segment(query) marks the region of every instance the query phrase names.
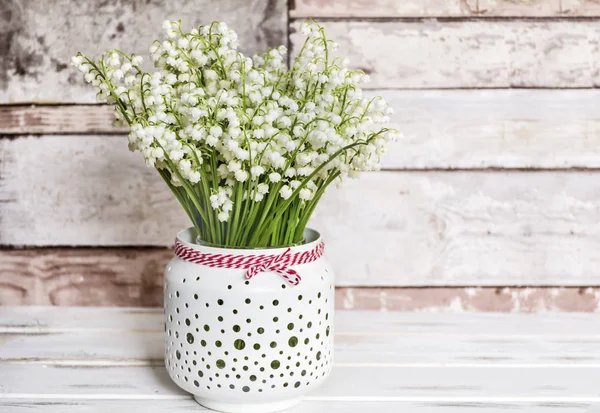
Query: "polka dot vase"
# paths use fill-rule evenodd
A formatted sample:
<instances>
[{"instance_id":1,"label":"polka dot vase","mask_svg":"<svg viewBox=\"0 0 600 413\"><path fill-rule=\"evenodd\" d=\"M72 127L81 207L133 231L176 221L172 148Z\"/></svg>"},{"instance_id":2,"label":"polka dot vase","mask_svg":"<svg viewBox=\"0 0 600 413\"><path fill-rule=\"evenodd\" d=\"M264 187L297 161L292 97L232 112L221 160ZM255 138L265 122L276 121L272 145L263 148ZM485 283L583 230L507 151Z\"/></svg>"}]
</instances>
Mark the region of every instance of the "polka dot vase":
<instances>
[{"instance_id":1,"label":"polka dot vase","mask_svg":"<svg viewBox=\"0 0 600 413\"><path fill-rule=\"evenodd\" d=\"M331 267L322 255L310 262L290 266L302 279L294 286L280 272L263 269L247 280L245 268L220 268L186 260L177 255L167 266L165 275L165 362L169 375L176 384L193 395L197 403L214 410L234 413L273 412L288 408L298 403L304 394L321 385L332 369L333 350L334 278ZM230 249L196 245L194 229L188 229L178 234L178 243L189 251L212 256L280 256L284 254L308 254L322 243L317 231L307 230L305 234L306 244L289 248L257 249Z\"/></svg>"}]
</instances>

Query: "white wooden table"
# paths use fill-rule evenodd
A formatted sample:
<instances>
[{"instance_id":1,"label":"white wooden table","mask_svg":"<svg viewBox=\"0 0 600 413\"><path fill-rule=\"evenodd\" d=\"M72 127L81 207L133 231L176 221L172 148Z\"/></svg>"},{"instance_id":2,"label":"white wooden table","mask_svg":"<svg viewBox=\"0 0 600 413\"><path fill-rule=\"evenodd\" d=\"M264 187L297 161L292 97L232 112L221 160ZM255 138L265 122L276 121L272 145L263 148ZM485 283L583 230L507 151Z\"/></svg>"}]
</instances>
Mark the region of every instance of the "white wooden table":
<instances>
[{"instance_id":1,"label":"white wooden table","mask_svg":"<svg viewBox=\"0 0 600 413\"><path fill-rule=\"evenodd\" d=\"M440 314L339 311L336 320L336 362L331 378L291 412L363 413L398 412L433 413L489 413L502 412L567 413L600 412L594 405L600 402L600 314ZM162 316L159 309L26 307L0 307L0 412L20 413L49 412L125 413L188 412L204 410L170 381L162 362Z\"/></svg>"}]
</instances>

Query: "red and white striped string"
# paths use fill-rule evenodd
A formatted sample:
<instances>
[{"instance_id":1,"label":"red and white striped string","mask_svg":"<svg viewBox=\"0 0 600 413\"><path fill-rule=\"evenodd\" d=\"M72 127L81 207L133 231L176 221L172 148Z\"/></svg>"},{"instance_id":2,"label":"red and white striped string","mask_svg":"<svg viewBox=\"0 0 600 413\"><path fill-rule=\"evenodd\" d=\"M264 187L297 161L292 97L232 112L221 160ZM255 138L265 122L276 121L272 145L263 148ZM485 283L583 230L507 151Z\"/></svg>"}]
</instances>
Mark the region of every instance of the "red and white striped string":
<instances>
[{"instance_id":1,"label":"red and white striped string","mask_svg":"<svg viewBox=\"0 0 600 413\"><path fill-rule=\"evenodd\" d=\"M247 270L245 275L247 279L250 279L259 273L267 271L273 271L278 273L292 285L298 285L301 280L301 278L297 271L290 268L292 266L312 262L318 259L323 255L324 245L322 241L318 244L313 249L302 252L291 253L291 248L287 248L282 254L262 255L214 254L201 252L182 243L178 239L175 242L175 254L184 261L203 265L216 268L226 268L243 269Z\"/></svg>"}]
</instances>

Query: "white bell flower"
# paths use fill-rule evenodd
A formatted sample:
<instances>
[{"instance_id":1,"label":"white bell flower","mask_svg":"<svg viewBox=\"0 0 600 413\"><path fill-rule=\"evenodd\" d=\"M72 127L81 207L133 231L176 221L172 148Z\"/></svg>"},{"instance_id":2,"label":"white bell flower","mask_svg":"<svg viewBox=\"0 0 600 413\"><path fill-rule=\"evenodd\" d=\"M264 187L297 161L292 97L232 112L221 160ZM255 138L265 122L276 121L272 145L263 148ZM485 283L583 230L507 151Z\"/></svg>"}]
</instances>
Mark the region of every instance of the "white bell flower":
<instances>
[{"instance_id":1,"label":"white bell flower","mask_svg":"<svg viewBox=\"0 0 600 413\"><path fill-rule=\"evenodd\" d=\"M180 21L164 21L164 39L151 43L149 56L157 69L149 74L141 68L142 58L136 55L126 55L117 50L107 52L95 63L79 53L70 61L98 91L97 98L100 102L116 103L117 118L129 123L128 148L141 153L147 164L160 170L169 185L175 187L195 219L202 219L194 225L207 238L229 226L215 225L229 220L239 204L251 199L259 217L301 204L309 206L300 211L312 211L317 193L321 194L328 183L359 175L360 171L378 170L381 166L380 160L390 142L398 138L399 134L386 126L394 111L383 98L366 99L360 86L371 79L363 71L350 69L347 60L335 53L337 46L325 37L323 29L314 21L304 23L300 30L306 41L287 69L286 47L281 46L250 57L238 51L238 36L226 24L217 22L183 31ZM231 225L258 225L248 221L250 214L242 214L240 221ZM210 211L193 211L198 205L209 205ZM267 222L257 232L270 230ZM272 240L271 236L261 233L259 238ZM292 221L278 225L298 225Z\"/></svg>"}]
</instances>

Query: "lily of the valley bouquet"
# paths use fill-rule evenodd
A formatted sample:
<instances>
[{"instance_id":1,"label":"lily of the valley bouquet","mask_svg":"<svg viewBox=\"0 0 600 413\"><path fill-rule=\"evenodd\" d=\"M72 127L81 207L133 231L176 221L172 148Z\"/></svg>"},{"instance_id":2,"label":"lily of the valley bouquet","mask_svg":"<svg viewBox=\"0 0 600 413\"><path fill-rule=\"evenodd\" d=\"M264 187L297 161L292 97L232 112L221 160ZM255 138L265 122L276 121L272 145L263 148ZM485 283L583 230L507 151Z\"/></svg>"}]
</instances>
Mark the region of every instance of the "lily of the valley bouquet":
<instances>
[{"instance_id":1,"label":"lily of the valley bouquet","mask_svg":"<svg viewBox=\"0 0 600 413\"><path fill-rule=\"evenodd\" d=\"M142 152L148 166L155 167L183 207L196 229L200 241L225 247L263 247L293 245L302 242L304 229L324 192L331 184L364 171L378 169L388 141L394 138L395 131L384 127L392 110L382 98L366 99L358 85L368 82L368 76L359 70L350 70L346 59L332 57L337 45L326 38L322 27L314 22L304 23L301 32L307 39L289 69L286 63L286 48L281 46L250 58L237 51L238 43L237 35L223 23L215 22L184 33L179 22L164 21L163 26L167 39L151 44L150 55L157 72L147 72L142 69L142 57L115 50L105 53L97 62L79 54L72 59L87 81L99 89L97 99L116 105L116 118L130 125L129 149Z\"/></svg>"},{"instance_id":2,"label":"lily of the valley bouquet","mask_svg":"<svg viewBox=\"0 0 600 413\"><path fill-rule=\"evenodd\" d=\"M179 22L164 22L166 40L154 42L149 51L157 71L151 74L143 70L141 57L114 50L93 61L78 53L72 61L99 90L97 99L115 104L117 118L130 124L129 149L142 152L148 166L154 166L181 204L196 228L180 231L175 242L175 255L166 267L164 289L165 333L165 365L172 380L204 406L221 412L277 411L296 405L303 395L321 384L331 372L334 348L334 274L324 255L324 243L317 231L305 227L327 187L361 171L378 169L387 143L395 133L383 126L391 112L383 98L365 99L358 85L369 80L363 72L348 70L346 60L332 57L336 45L325 37L322 27L312 21L301 28L306 39L296 58L287 67L284 46L250 58L237 51L237 35L224 24L217 22L183 33Z\"/></svg>"}]
</instances>

